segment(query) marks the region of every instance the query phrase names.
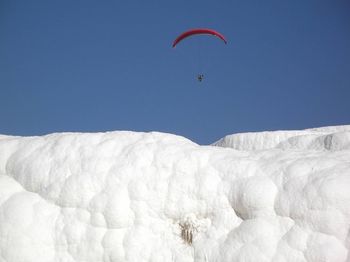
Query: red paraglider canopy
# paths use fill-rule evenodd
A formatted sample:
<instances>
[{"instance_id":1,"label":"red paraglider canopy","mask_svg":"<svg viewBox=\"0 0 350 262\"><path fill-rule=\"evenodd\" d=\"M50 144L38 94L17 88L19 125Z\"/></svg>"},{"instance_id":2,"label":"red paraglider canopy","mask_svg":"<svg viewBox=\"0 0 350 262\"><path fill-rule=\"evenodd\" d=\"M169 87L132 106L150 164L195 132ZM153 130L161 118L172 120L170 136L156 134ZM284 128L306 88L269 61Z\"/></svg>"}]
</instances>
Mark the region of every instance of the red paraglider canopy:
<instances>
[{"instance_id":1,"label":"red paraglider canopy","mask_svg":"<svg viewBox=\"0 0 350 262\"><path fill-rule=\"evenodd\" d=\"M192 29L182 33L175 39L172 46L173 48L180 42L184 39L188 37L193 35L204 34L212 35L216 36L221 39L227 44L227 42L224 36L218 32L214 30L210 29L203 28L199 28L197 29Z\"/></svg>"}]
</instances>

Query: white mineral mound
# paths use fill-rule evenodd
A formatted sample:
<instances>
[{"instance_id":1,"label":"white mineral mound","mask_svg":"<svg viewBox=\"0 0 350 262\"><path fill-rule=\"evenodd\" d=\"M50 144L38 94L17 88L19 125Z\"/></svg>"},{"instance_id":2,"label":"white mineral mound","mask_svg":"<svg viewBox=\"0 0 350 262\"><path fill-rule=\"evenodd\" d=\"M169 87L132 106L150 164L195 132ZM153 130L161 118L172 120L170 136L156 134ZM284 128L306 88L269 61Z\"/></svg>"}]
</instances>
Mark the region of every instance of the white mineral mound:
<instances>
[{"instance_id":1,"label":"white mineral mound","mask_svg":"<svg viewBox=\"0 0 350 262\"><path fill-rule=\"evenodd\" d=\"M337 126L318 128L304 130L263 132L244 133L231 135L226 136L212 145L235 148L237 150L263 150L275 148L286 149L317 150L333 150L350 149L350 125L346 126Z\"/></svg>"},{"instance_id":2,"label":"white mineral mound","mask_svg":"<svg viewBox=\"0 0 350 262\"><path fill-rule=\"evenodd\" d=\"M290 261L337 262L350 260L350 125L300 131L281 131L230 135L211 146L200 146L182 137L161 133L112 132L104 133L65 133L36 137L0 136L0 262L132 262L176 262Z\"/></svg>"}]
</instances>

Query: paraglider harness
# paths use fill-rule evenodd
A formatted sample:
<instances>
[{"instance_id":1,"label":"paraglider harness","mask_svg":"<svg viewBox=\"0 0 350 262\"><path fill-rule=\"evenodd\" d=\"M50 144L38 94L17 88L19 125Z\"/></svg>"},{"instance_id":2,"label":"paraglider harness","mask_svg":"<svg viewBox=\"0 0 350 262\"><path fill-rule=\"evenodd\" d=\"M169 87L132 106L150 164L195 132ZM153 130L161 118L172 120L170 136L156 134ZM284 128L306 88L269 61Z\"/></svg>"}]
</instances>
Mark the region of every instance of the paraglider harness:
<instances>
[{"instance_id":1,"label":"paraglider harness","mask_svg":"<svg viewBox=\"0 0 350 262\"><path fill-rule=\"evenodd\" d=\"M198 74L197 79L200 83L204 78L204 75L202 74Z\"/></svg>"}]
</instances>

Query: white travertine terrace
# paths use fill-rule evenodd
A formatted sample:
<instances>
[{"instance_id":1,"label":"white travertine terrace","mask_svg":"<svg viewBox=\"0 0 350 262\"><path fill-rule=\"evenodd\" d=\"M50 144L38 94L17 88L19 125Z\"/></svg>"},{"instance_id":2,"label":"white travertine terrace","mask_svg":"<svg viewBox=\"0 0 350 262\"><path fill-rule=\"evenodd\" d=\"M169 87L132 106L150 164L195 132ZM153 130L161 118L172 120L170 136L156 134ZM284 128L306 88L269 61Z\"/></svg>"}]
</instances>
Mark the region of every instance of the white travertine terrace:
<instances>
[{"instance_id":1,"label":"white travertine terrace","mask_svg":"<svg viewBox=\"0 0 350 262\"><path fill-rule=\"evenodd\" d=\"M123 131L102 133L59 133L38 137L20 137L0 135L0 262L147 262L228 262L237 261L350 262L350 126L339 126L298 131L278 131L230 135L209 146L200 146L182 137L157 132L145 133Z\"/></svg>"}]
</instances>

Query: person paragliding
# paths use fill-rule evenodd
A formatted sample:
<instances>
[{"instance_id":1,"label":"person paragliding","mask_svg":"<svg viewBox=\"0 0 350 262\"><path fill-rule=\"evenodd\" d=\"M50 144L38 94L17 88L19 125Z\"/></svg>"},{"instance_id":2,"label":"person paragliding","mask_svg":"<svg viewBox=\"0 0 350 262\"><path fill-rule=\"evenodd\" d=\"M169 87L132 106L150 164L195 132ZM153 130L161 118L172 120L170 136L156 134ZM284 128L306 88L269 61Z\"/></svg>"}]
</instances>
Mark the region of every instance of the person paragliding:
<instances>
[{"instance_id":1,"label":"person paragliding","mask_svg":"<svg viewBox=\"0 0 350 262\"><path fill-rule=\"evenodd\" d=\"M204 75L202 74L198 74L197 78L199 82L203 82L202 81L204 77Z\"/></svg>"},{"instance_id":2,"label":"person paragliding","mask_svg":"<svg viewBox=\"0 0 350 262\"><path fill-rule=\"evenodd\" d=\"M177 45L179 43L186 38L191 36L200 35L211 35L216 37L220 39L226 44L227 44L227 41L225 37L220 33L214 30L205 28L198 28L196 29L192 29L184 32L177 37L173 42L172 48L173 47L174 49ZM197 76L197 80L200 82L202 82L204 78L204 75L202 74L198 74Z\"/></svg>"}]
</instances>

